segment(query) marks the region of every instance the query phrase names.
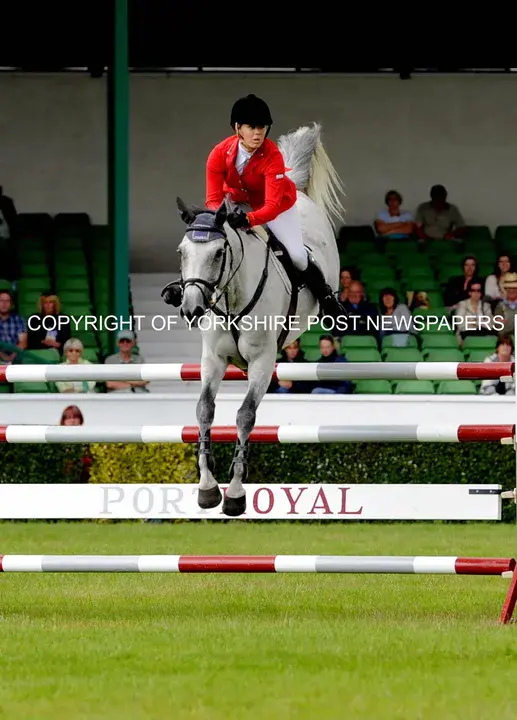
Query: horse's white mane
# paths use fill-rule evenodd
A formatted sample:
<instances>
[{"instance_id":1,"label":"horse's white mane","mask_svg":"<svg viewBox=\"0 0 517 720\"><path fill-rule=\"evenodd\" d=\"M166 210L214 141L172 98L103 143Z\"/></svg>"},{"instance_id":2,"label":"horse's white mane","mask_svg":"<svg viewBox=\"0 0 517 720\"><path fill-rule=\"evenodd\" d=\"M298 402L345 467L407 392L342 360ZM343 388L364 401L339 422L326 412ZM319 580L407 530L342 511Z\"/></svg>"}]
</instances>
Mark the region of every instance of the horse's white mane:
<instances>
[{"instance_id":1,"label":"horse's white mane","mask_svg":"<svg viewBox=\"0 0 517 720\"><path fill-rule=\"evenodd\" d=\"M299 190L303 192L325 211L331 223L334 216L344 222L345 211L340 200L340 194L345 196L343 184L339 176L325 150L321 140L321 125L316 122L309 126L303 126L282 136L278 140L278 146L284 158L286 167L291 169L287 174Z\"/></svg>"}]
</instances>

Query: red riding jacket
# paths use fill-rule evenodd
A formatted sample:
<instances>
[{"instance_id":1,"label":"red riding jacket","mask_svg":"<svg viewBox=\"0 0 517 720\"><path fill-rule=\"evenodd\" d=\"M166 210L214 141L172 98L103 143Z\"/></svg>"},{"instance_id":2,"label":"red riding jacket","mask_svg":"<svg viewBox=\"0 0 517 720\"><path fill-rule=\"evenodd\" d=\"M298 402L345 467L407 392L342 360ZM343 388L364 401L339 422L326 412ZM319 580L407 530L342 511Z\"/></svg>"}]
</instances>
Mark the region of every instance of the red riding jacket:
<instances>
[{"instance_id":1,"label":"red riding jacket","mask_svg":"<svg viewBox=\"0 0 517 720\"><path fill-rule=\"evenodd\" d=\"M251 226L263 224L273 220L280 214L294 205L298 194L294 183L285 175L286 171L283 157L275 143L266 138L262 145L252 156L241 175L237 172L235 165L238 149L238 138L234 135L224 140L213 148L208 158L206 168L206 207L215 210L220 206L227 193L235 203L247 203L254 210L246 214Z\"/></svg>"}]
</instances>

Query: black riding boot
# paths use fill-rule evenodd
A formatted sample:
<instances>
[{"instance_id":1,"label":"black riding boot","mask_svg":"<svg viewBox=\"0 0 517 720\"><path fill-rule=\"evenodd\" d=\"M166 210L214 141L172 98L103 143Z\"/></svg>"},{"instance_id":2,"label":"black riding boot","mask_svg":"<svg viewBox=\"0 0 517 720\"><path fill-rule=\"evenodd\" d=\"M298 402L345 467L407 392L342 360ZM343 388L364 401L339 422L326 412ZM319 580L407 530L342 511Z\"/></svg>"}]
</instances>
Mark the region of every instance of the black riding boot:
<instances>
[{"instance_id":1,"label":"black riding boot","mask_svg":"<svg viewBox=\"0 0 517 720\"><path fill-rule=\"evenodd\" d=\"M307 269L301 273L301 277L302 283L306 285L320 304L320 316L331 316L335 321L340 317L348 317L349 313L340 302L337 298L332 289L326 282L322 272L318 266L309 257L309 263Z\"/></svg>"}]
</instances>

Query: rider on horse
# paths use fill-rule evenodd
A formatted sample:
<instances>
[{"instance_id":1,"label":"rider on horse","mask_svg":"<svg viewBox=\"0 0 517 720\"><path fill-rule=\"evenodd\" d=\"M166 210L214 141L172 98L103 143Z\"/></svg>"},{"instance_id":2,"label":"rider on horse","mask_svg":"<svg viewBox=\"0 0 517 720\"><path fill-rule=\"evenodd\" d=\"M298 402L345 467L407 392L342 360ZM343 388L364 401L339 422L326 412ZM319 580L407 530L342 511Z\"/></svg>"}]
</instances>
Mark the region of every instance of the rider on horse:
<instances>
[{"instance_id":1,"label":"rider on horse","mask_svg":"<svg viewBox=\"0 0 517 720\"><path fill-rule=\"evenodd\" d=\"M236 206L228 216L227 223L235 230L241 229L248 230L257 225L265 224L285 248L299 274L299 285L306 285L319 303L321 314L333 317L346 316L347 312L326 282L321 270L311 259L304 244L299 213L296 206L297 194L296 185L287 177L284 159L278 147L268 136L273 122L269 108L265 101L252 94L235 101L231 113L230 124L236 133L216 145L210 153L206 164L206 208L216 211L227 197ZM238 205L243 205L250 210L245 213Z\"/></svg>"}]
</instances>

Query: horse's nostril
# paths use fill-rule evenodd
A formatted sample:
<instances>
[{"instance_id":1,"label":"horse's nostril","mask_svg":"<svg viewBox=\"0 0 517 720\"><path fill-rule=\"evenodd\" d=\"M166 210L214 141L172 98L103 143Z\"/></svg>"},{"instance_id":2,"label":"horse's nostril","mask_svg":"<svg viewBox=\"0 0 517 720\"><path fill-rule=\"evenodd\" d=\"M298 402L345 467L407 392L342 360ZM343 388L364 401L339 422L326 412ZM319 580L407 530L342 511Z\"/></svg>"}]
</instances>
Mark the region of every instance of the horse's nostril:
<instances>
[{"instance_id":1,"label":"horse's nostril","mask_svg":"<svg viewBox=\"0 0 517 720\"><path fill-rule=\"evenodd\" d=\"M205 313L204 309L202 306L198 305L192 314L194 318L198 319L202 317Z\"/></svg>"}]
</instances>

